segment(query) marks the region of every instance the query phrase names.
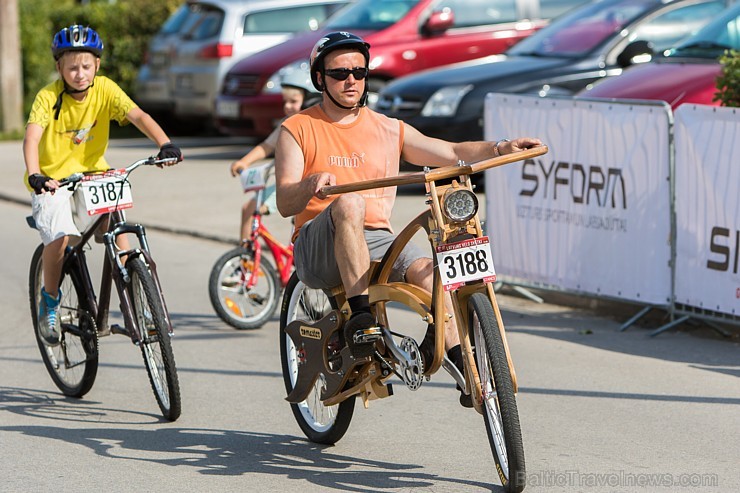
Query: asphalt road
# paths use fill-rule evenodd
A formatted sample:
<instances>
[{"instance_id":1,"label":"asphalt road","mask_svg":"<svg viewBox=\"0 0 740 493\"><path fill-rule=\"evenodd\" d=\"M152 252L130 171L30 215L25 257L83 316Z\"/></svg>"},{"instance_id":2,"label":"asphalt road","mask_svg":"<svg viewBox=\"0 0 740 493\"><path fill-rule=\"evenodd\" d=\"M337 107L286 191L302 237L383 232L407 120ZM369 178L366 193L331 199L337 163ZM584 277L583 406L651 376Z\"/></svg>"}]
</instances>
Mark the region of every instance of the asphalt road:
<instances>
[{"instance_id":1,"label":"asphalt road","mask_svg":"<svg viewBox=\"0 0 740 493\"><path fill-rule=\"evenodd\" d=\"M396 383L394 397L372 402L367 411L358 404L348 434L332 448L307 443L286 404L279 357L277 313L261 330L236 332L217 319L206 296L209 268L235 237L242 197L226 166L245 148L243 143L225 140L216 145L203 142L185 142L187 160L173 169L144 169L133 178L135 206L129 216L146 224L175 327L174 349L181 385L184 412L178 422L165 422L160 416L137 348L120 335L100 340L100 367L94 388L82 400L62 397L43 368L32 332L27 299L28 262L39 238L25 224L27 194L21 184L20 143L0 143L0 226L4 234L0 270L0 434L1 492L109 490L120 492L167 491L284 491L459 492L500 491L481 416L459 406L451 378L440 373L415 393ZM721 340L697 331L672 331L651 339L644 328L617 330L634 309L620 319L603 312L532 301L507 294L499 296L520 384L518 400L527 464L529 492L740 491L740 345L736 339ZM110 150L111 161L123 165L151 152L141 141L116 141ZM397 202L398 224L421 208L417 194L402 194ZM280 238L288 237L289 224L280 218L267 219ZM100 257L98 250L90 254L94 277L99 271Z\"/></svg>"}]
</instances>

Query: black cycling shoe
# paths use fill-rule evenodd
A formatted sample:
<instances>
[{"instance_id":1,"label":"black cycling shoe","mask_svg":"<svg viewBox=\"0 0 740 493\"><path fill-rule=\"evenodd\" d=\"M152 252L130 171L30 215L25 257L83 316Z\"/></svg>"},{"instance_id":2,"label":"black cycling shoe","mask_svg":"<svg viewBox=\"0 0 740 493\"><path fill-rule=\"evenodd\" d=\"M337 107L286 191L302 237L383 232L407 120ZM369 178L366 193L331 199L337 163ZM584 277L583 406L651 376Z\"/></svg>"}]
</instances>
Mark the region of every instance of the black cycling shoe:
<instances>
[{"instance_id":1,"label":"black cycling shoe","mask_svg":"<svg viewBox=\"0 0 740 493\"><path fill-rule=\"evenodd\" d=\"M360 358L371 356L373 354L375 341L381 337L381 332L376 320L372 314L367 312L362 312L353 316L345 324L343 331L345 341L349 348L353 357Z\"/></svg>"},{"instance_id":2,"label":"black cycling shoe","mask_svg":"<svg viewBox=\"0 0 740 493\"><path fill-rule=\"evenodd\" d=\"M425 371L429 368L432 362L434 350L435 342L435 330L433 325L429 324L425 335L423 340L419 346L419 350L421 354L421 356Z\"/></svg>"},{"instance_id":3,"label":"black cycling shoe","mask_svg":"<svg viewBox=\"0 0 740 493\"><path fill-rule=\"evenodd\" d=\"M466 408L473 408L472 395L466 394L463 391L459 386L460 385L456 385L456 389L460 390L460 394L459 401L462 406Z\"/></svg>"}]
</instances>

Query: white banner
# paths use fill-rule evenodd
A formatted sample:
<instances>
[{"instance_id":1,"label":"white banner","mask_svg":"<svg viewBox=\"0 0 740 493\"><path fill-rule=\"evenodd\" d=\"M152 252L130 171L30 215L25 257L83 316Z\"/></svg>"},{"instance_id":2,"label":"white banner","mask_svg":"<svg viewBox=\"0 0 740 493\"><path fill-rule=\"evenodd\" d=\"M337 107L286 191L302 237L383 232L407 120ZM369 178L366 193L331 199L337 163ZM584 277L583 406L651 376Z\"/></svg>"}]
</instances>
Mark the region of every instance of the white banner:
<instances>
[{"instance_id":1,"label":"white banner","mask_svg":"<svg viewBox=\"0 0 740 493\"><path fill-rule=\"evenodd\" d=\"M669 142L670 109L661 103L638 105L489 93L485 109L485 137L492 141L505 137L536 136L549 146L550 153L535 159L486 171L487 233L491 239L496 270L504 278L545 284L564 289L659 305L671 303Z\"/></svg>"},{"instance_id":2,"label":"white banner","mask_svg":"<svg viewBox=\"0 0 740 493\"><path fill-rule=\"evenodd\" d=\"M683 104L675 113L676 193L677 252L675 294L678 303L729 314L740 315L740 111L736 109Z\"/></svg>"}]
</instances>

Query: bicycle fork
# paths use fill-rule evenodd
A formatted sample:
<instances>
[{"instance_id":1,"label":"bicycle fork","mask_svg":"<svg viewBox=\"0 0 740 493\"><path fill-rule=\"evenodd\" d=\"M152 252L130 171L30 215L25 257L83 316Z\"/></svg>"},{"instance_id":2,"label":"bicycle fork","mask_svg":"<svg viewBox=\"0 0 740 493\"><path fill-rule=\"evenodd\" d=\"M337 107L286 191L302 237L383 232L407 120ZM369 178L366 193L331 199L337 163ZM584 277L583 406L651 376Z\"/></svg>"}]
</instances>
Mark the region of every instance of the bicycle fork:
<instances>
[{"instance_id":1,"label":"bicycle fork","mask_svg":"<svg viewBox=\"0 0 740 493\"><path fill-rule=\"evenodd\" d=\"M124 320L125 326L133 329L137 323L133 309L132 301L126 288L131 282L130 274L121 259L122 257L133 258L142 256L155 284L158 296L164 310L164 314L170 337L174 334L173 328L157 272L156 265L149 252L149 248L144 227L138 224L132 225L119 223L110 231L104 234L104 240L108 262L104 264L103 279L110 280L101 287L101 302L105 299L106 303L101 305L107 307L110 299L111 289L111 276L115 283L120 301L120 307ZM118 252L115 241L118 236L129 233L135 234L139 243L139 248ZM136 346L140 345L142 341L140 335L140 331L129 329L128 334ZM117 275L112 275L112 265L116 267Z\"/></svg>"}]
</instances>

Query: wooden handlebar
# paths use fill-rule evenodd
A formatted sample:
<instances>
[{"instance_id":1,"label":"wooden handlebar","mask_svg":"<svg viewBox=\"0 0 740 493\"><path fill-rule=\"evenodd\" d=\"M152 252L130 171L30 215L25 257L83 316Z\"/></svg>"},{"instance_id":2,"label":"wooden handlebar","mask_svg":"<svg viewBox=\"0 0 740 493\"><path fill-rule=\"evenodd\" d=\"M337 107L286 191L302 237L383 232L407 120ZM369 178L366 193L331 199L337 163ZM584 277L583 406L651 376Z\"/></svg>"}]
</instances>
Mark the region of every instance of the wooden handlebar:
<instances>
[{"instance_id":1,"label":"wooden handlebar","mask_svg":"<svg viewBox=\"0 0 740 493\"><path fill-rule=\"evenodd\" d=\"M448 166L435 168L428 172L423 171L390 177L367 180L359 182L339 185L322 187L321 192L325 195L333 195L379 188L431 182L438 180L473 174L484 170L527 159L542 155L548 152L548 147L544 145L484 160L471 164Z\"/></svg>"}]
</instances>

